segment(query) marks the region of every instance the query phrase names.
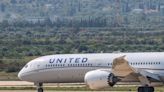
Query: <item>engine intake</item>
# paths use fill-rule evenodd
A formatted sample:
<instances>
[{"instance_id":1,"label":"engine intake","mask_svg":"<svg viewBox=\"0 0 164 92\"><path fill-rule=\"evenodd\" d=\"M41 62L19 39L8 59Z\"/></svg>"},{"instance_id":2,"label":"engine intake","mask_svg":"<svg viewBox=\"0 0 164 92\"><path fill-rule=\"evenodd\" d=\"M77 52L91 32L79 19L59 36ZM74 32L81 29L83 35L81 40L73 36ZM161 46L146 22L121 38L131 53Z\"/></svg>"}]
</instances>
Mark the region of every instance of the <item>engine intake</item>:
<instances>
[{"instance_id":1,"label":"engine intake","mask_svg":"<svg viewBox=\"0 0 164 92\"><path fill-rule=\"evenodd\" d=\"M119 80L116 76L115 77L113 73L110 73L108 77L108 84L113 87Z\"/></svg>"},{"instance_id":2,"label":"engine intake","mask_svg":"<svg viewBox=\"0 0 164 92\"><path fill-rule=\"evenodd\" d=\"M86 84L88 85L90 89L99 89L111 86L111 87L115 85L119 80L115 75L114 77L114 74L107 71L99 70L93 70L95 71L91 71L87 72L84 79Z\"/></svg>"}]
</instances>

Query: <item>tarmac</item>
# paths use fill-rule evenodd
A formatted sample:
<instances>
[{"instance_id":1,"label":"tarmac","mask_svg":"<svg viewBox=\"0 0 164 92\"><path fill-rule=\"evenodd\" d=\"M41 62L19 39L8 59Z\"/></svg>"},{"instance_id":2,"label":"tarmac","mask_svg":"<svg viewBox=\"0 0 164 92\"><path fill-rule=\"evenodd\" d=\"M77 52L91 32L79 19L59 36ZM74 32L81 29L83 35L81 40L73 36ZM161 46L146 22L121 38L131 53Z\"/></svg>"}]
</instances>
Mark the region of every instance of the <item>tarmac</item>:
<instances>
[{"instance_id":1,"label":"tarmac","mask_svg":"<svg viewBox=\"0 0 164 92\"><path fill-rule=\"evenodd\" d=\"M34 84L34 83L23 81L0 81L0 87L3 87L1 88L6 87L10 87L8 88L13 87L20 87L18 88L22 87L24 88L25 87L35 87ZM44 84L44 86L49 87L82 87L87 86L83 84L85 83L63 83L59 84L53 83L47 83L49 84ZM44 90L44 92L119 92L117 91L62 91L48 90ZM36 92L36 90L0 90L0 92ZM134 92L132 91L118 91L121 92ZM128 87L125 85L117 85L119 86ZM132 85L135 86L137 85Z\"/></svg>"},{"instance_id":2,"label":"tarmac","mask_svg":"<svg viewBox=\"0 0 164 92\"><path fill-rule=\"evenodd\" d=\"M0 81L0 87L6 86L4 87L9 86L30 86L34 84L30 82L20 81Z\"/></svg>"},{"instance_id":3,"label":"tarmac","mask_svg":"<svg viewBox=\"0 0 164 92\"><path fill-rule=\"evenodd\" d=\"M34 85L35 84L31 82L21 81L0 81L0 87L28 87L26 86L30 87L33 87ZM84 87L85 86L84 83L60 83L62 84L56 83L45 83L44 86L49 87Z\"/></svg>"},{"instance_id":4,"label":"tarmac","mask_svg":"<svg viewBox=\"0 0 164 92\"><path fill-rule=\"evenodd\" d=\"M0 87L20 87L18 88L23 87L35 87L34 84L34 83L23 81L0 81ZM69 83L63 84L65 83L60 84L52 83L53 84L49 83L51 84L44 84L44 86L49 87L60 87L58 86L63 87L84 87L85 86L84 83L71 83L67 84ZM119 92L117 91L62 91L48 90L44 90L44 92ZM36 90L0 90L0 92L36 92ZM128 91L130 92L131 92L133 91ZM127 91L123 91L126 92L127 92ZM123 92L122 90L121 92Z\"/></svg>"},{"instance_id":5,"label":"tarmac","mask_svg":"<svg viewBox=\"0 0 164 92\"><path fill-rule=\"evenodd\" d=\"M29 86L27 87L32 86L33 88L34 84L34 83L31 82L21 81L0 81L0 87L24 87ZM49 87L82 87L87 86L83 83L45 83L44 86ZM116 86L121 87L119 86L123 87L127 87L127 85L123 85L120 83L118 84L121 84ZM134 83L137 85L131 84L131 86L133 86L140 85L138 83ZM126 83L129 84L131 83Z\"/></svg>"}]
</instances>

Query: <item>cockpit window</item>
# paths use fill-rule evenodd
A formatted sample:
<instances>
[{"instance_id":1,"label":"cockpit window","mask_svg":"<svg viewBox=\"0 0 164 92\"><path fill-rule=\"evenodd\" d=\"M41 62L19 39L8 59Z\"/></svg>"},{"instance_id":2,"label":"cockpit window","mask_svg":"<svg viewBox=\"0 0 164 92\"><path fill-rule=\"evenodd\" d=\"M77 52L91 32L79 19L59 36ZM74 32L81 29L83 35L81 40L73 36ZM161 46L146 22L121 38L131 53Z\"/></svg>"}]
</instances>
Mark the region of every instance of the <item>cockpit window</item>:
<instances>
[{"instance_id":1,"label":"cockpit window","mask_svg":"<svg viewBox=\"0 0 164 92\"><path fill-rule=\"evenodd\" d=\"M27 66L29 65L25 65L25 68L29 67Z\"/></svg>"}]
</instances>

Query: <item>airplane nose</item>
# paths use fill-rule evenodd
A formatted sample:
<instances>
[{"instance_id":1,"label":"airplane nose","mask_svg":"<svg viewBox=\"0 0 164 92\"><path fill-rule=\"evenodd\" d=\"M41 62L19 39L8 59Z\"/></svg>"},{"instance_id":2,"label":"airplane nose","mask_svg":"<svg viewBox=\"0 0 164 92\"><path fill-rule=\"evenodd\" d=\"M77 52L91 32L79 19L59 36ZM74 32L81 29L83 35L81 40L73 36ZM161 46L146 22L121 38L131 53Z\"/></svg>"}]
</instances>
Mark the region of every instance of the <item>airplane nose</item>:
<instances>
[{"instance_id":1,"label":"airplane nose","mask_svg":"<svg viewBox=\"0 0 164 92\"><path fill-rule=\"evenodd\" d=\"M21 81L22 79L22 74L21 70L18 74L18 77Z\"/></svg>"}]
</instances>

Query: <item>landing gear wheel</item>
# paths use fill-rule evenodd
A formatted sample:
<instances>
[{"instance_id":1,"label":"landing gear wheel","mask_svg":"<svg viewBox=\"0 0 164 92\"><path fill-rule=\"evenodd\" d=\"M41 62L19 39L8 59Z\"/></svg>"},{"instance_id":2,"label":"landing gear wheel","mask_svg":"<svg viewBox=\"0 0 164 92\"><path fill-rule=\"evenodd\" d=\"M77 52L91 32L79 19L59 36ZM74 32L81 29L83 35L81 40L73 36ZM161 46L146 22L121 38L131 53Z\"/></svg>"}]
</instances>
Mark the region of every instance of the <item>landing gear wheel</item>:
<instances>
[{"instance_id":1,"label":"landing gear wheel","mask_svg":"<svg viewBox=\"0 0 164 92\"><path fill-rule=\"evenodd\" d=\"M138 92L154 92L154 87L144 86L138 88Z\"/></svg>"},{"instance_id":2,"label":"landing gear wheel","mask_svg":"<svg viewBox=\"0 0 164 92\"><path fill-rule=\"evenodd\" d=\"M38 87L37 92L43 92L43 88L39 88Z\"/></svg>"},{"instance_id":3,"label":"landing gear wheel","mask_svg":"<svg viewBox=\"0 0 164 92\"><path fill-rule=\"evenodd\" d=\"M42 89L43 83L35 83L33 84L37 86L37 92L43 92L43 87Z\"/></svg>"}]
</instances>

